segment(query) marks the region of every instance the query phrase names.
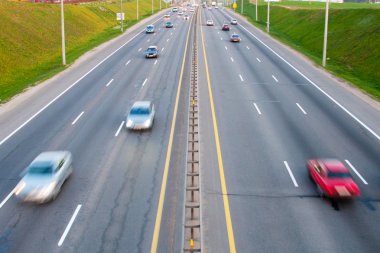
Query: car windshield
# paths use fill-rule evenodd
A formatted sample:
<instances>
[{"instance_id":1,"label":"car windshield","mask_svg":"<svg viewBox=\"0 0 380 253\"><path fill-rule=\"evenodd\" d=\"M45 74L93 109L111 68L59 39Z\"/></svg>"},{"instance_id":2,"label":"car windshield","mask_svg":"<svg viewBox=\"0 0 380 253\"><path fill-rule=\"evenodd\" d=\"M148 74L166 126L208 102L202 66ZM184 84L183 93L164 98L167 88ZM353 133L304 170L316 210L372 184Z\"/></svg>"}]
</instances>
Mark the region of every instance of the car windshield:
<instances>
[{"instance_id":1,"label":"car windshield","mask_svg":"<svg viewBox=\"0 0 380 253\"><path fill-rule=\"evenodd\" d=\"M53 170L53 164L50 162L39 162L31 165L28 169L28 173L31 174L41 174L45 175L52 174Z\"/></svg>"},{"instance_id":2,"label":"car windshield","mask_svg":"<svg viewBox=\"0 0 380 253\"><path fill-rule=\"evenodd\" d=\"M166 25L171 25L171 22L167 22Z\"/></svg>"},{"instance_id":3,"label":"car windshield","mask_svg":"<svg viewBox=\"0 0 380 253\"><path fill-rule=\"evenodd\" d=\"M135 107L137 108L132 108L131 112L129 113L132 115L149 115L150 113L150 112L149 108L145 107Z\"/></svg>"},{"instance_id":4,"label":"car windshield","mask_svg":"<svg viewBox=\"0 0 380 253\"><path fill-rule=\"evenodd\" d=\"M153 26L148 26L147 29L153 29Z\"/></svg>"},{"instance_id":5,"label":"car windshield","mask_svg":"<svg viewBox=\"0 0 380 253\"><path fill-rule=\"evenodd\" d=\"M351 176L351 174L347 172L333 172L329 171L327 176L330 178L350 178Z\"/></svg>"},{"instance_id":6,"label":"car windshield","mask_svg":"<svg viewBox=\"0 0 380 253\"><path fill-rule=\"evenodd\" d=\"M238 35L232 35L233 38L238 38L240 36Z\"/></svg>"},{"instance_id":7,"label":"car windshield","mask_svg":"<svg viewBox=\"0 0 380 253\"><path fill-rule=\"evenodd\" d=\"M148 48L147 51L152 52L156 51L156 49L154 48Z\"/></svg>"}]
</instances>

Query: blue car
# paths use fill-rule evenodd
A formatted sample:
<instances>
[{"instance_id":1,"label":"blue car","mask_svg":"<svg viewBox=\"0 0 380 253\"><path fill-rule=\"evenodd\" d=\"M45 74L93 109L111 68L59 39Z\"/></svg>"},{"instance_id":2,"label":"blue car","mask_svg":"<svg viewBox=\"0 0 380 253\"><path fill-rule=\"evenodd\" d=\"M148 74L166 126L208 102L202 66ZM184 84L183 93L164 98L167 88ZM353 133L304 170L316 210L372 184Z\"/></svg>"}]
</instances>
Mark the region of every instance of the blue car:
<instances>
[{"instance_id":1,"label":"blue car","mask_svg":"<svg viewBox=\"0 0 380 253\"><path fill-rule=\"evenodd\" d=\"M149 46L147 50L146 49L145 54L146 58L157 58L158 56L158 47L156 46Z\"/></svg>"},{"instance_id":2,"label":"blue car","mask_svg":"<svg viewBox=\"0 0 380 253\"><path fill-rule=\"evenodd\" d=\"M154 25L148 25L146 28L146 33L154 33Z\"/></svg>"},{"instance_id":3,"label":"blue car","mask_svg":"<svg viewBox=\"0 0 380 253\"><path fill-rule=\"evenodd\" d=\"M173 26L174 26L172 22L168 21L167 23L166 21L165 27L168 28L173 28Z\"/></svg>"}]
</instances>

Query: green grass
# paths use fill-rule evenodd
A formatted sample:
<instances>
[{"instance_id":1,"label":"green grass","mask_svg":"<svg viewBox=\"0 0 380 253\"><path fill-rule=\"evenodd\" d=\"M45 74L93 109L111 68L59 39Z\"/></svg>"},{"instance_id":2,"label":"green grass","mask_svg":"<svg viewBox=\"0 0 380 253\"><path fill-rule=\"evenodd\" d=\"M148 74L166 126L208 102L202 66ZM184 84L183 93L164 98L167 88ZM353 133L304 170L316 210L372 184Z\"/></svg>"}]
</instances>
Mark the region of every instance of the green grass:
<instances>
[{"instance_id":1,"label":"green grass","mask_svg":"<svg viewBox=\"0 0 380 253\"><path fill-rule=\"evenodd\" d=\"M36 4L21 2L9 2L0 0L0 21L1 25L0 34L0 102L3 103L7 101L13 96L63 70L61 54L60 6L51 4ZM102 1L82 4L65 4L66 60L68 66L84 53L98 45L121 34L120 25L116 20L116 12L120 12L120 1L106 2ZM123 7L126 17L124 24L125 29L136 23L136 0L130 1L124 1ZM139 20L151 15L151 0L139 0ZM154 0L154 11L159 11L159 0ZM165 8L165 2L161 6Z\"/></svg>"},{"instance_id":2,"label":"green grass","mask_svg":"<svg viewBox=\"0 0 380 253\"><path fill-rule=\"evenodd\" d=\"M348 4L333 4L330 9L329 16L329 27L327 51L327 55L328 59L326 69L330 71L339 77L347 80L380 101L380 10L379 5L369 4L358 4L350 3ZM287 44L306 55L317 64L322 65L323 38L325 11L325 3L293 2L282 2L278 3L272 3L270 17L270 35ZM255 5L244 2L244 15L255 25L265 31L266 29L267 5L259 1L258 12L259 21L255 22ZM240 7L236 10L240 11Z\"/></svg>"}]
</instances>

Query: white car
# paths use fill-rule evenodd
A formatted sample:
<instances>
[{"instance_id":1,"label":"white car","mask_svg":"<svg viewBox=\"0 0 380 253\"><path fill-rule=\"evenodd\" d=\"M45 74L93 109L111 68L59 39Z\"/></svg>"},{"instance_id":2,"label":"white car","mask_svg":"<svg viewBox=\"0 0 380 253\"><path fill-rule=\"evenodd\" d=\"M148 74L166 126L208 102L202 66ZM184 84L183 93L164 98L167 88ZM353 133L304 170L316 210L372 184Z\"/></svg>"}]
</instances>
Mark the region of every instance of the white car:
<instances>
[{"instance_id":1,"label":"white car","mask_svg":"<svg viewBox=\"0 0 380 253\"><path fill-rule=\"evenodd\" d=\"M184 20L189 20L189 17L186 13L184 16Z\"/></svg>"},{"instance_id":2,"label":"white car","mask_svg":"<svg viewBox=\"0 0 380 253\"><path fill-rule=\"evenodd\" d=\"M68 151L50 151L48 152L43 152L35 158L27 168L25 174L14 190L14 195L23 201L30 202L44 203L55 199L61 189L63 184L73 172L72 161L72 154Z\"/></svg>"},{"instance_id":3,"label":"white car","mask_svg":"<svg viewBox=\"0 0 380 253\"><path fill-rule=\"evenodd\" d=\"M184 14L183 11L179 11L178 14L180 16Z\"/></svg>"},{"instance_id":4,"label":"white car","mask_svg":"<svg viewBox=\"0 0 380 253\"><path fill-rule=\"evenodd\" d=\"M126 119L126 128L128 129L135 130L148 129L152 128L154 120L155 113L155 109L153 103L150 101L138 101L134 103L129 112Z\"/></svg>"},{"instance_id":5,"label":"white car","mask_svg":"<svg viewBox=\"0 0 380 253\"><path fill-rule=\"evenodd\" d=\"M213 20L207 20L206 22L207 26L213 26L214 24Z\"/></svg>"},{"instance_id":6,"label":"white car","mask_svg":"<svg viewBox=\"0 0 380 253\"><path fill-rule=\"evenodd\" d=\"M237 25L237 20L235 19L231 19L231 22L229 22L233 25Z\"/></svg>"}]
</instances>

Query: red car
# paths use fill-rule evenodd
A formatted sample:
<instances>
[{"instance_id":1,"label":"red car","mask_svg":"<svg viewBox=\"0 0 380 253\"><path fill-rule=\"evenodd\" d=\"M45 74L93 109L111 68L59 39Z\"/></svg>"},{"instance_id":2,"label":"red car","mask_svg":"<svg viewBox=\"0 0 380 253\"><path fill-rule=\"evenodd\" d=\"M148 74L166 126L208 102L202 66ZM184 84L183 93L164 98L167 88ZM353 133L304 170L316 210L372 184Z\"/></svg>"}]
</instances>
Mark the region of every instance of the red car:
<instances>
[{"instance_id":1,"label":"red car","mask_svg":"<svg viewBox=\"0 0 380 253\"><path fill-rule=\"evenodd\" d=\"M230 41L233 42L240 42L241 40L240 36L237 34L232 34L230 38Z\"/></svg>"},{"instance_id":2,"label":"red car","mask_svg":"<svg viewBox=\"0 0 380 253\"><path fill-rule=\"evenodd\" d=\"M334 159L316 159L314 160L307 160L307 167L311 178L316 184L321 195L326 196L330 198L348 198L358 196L360 195L360 191L358 185L354 181L349 171L341 161Z\"/></svg>"},{"instance_id":3,"label":"red car","mask_svg":"<svg viewBox=\"0 0 380 253\"><path fill-rule=\"evenodd\" d=\"M229 31L230 29L229 25L227 24L223 24L222 29L224 31Z\"/></svg>"}]
</instances>

